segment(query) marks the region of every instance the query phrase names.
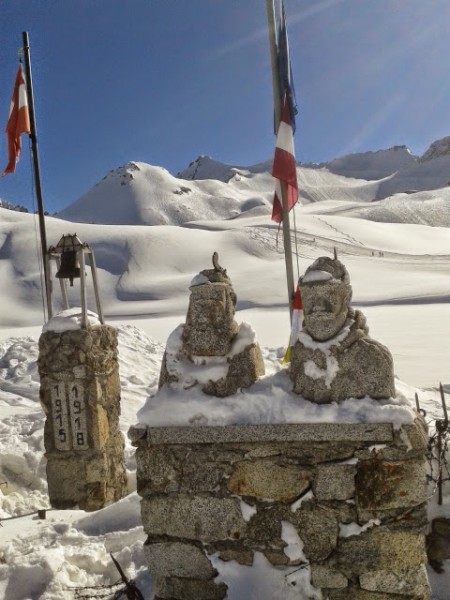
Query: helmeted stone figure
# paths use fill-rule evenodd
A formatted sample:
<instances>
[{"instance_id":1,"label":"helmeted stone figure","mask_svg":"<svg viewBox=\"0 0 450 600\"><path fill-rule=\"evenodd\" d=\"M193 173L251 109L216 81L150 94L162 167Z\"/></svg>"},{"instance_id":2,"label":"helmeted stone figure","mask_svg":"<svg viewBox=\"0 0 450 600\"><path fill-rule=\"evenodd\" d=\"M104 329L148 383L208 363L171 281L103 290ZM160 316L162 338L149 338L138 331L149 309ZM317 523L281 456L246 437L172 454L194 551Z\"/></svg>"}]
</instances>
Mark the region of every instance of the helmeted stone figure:
<instances>
[{"instance_id":1,"label":"helmeted stone figure","mask_svg":"<svg viewBox=\"0 0 450 600\"><path fill-rule=\"evenodd\" d=\"M238 324L235 320L236 295L226 271L218 264L218 254L213 253L213 269L202 270L191 283L190 290L191 294L185 324L176 329L169 337L160 372L159 387L177 383L186 389L199 385L205 394L220 397L225 397L236 393L238 389L250 387L264 372L264 364L261 351L252 328L246 323ZM183 364L187 364L188 380L184 380L185 374ZM191 372L193 365L197 365L194 377ZM213 364L216 370L210 369Z\"/></svg>"},{"instance_id":2,"label":"helmeted stone figure","mask_svg":"<svg viewBox=\"0 0 450 600\"><path fill-rule=\"evenodd\" d=\"M235 314L236 296L226 270L219 266L217 253L214 253L213 258L214 268L204 270L195 278L190 287L191 295L182 337L184 350L188 355L223 356L229 353L233 342L239 330L238 324L234 319Z\"/></svg>"},{"instance_id":3,"label":"helmeted stone figure","mask_svg":"<svg viewBox=\"0 0 450 600\"><path fill-rule=\"evenodd\" d=\"M349 275L345 267L339 260L327 257L319 257L307 270L299 282L303 302L304 320L299 332L297 341L291 350L291 361L289 373L293 383L293 391L311 401L318 403L328 403L349 398L362 398L366 396L376 399L386 399L395 396L395 390L392 355L386 347L369 336L365 317L361 312L350 307L352 292Z\"/></svg>"}]
</instances>

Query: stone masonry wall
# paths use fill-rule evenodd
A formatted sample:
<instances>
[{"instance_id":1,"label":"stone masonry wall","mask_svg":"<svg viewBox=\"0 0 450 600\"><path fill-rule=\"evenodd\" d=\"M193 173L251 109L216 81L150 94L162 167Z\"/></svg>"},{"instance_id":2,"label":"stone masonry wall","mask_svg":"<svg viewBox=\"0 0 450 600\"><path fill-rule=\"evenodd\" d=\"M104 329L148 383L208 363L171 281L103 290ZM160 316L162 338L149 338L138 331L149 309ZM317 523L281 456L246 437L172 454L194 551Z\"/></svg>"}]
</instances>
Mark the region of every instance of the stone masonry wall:
<instances>
[{"instance_id":1,"label":"stone masonry wall","mask_svg":"<svg viewBox=\"0 0 450 600\"><path fill-rule=\"evenodd\" d=\"M63 331L46 331L40 336L39 349L40 399L47 416L44 433L47 464L47 477L50 501L54 508L64 509L78 506L85 510L96 510L126 495L126 475L124 463L124 439L119 427L120 403L120 385L117 350L117 329L106 325Z\"/></svg>"},{"instance_id":2,"label":"stone masonry wall","mask_svg":"<svg viewBox=\"0 0 450 600\"><path fill-rule=\"evenodd\" d=\"M291 561L285 552L286 543L282 538L282 526L285 521L294 527L302 541L311 583L327 600L428 600L430 595L425 566L426 497L425 452L428 437L422 421L417 419L415 423L396 431L391 424L311 424L211 426L200 427L132 428L129 434L136 448L138 493L142 496L142 522L148 538L145 547L148 566L156 585L156 599L215 600L227 597L227 585L213 581L217 573L208 556L214 555L246 565L252 565L255 552L260 552L273 564L291 571L299 561ZM243 515L241 500L253 507L253 516Z\"/></svg>"}]
</instances>

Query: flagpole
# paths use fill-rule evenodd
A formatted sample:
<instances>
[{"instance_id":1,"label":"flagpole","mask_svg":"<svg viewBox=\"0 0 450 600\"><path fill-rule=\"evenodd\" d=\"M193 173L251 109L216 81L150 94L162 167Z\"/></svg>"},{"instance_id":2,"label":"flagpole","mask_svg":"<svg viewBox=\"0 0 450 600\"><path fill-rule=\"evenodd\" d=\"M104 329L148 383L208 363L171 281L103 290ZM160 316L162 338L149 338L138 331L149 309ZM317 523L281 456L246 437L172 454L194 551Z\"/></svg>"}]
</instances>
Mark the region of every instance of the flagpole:
<instances>
[{"instance_id":1,"label":"flagpole","mask_svg":"<svg viewBox=\"0 0 450 600\"><path fill-rule=\"evenodd\" d=\"M274 117L275 131L278 131L281 117L281 104L282 100L279 80L277 47L276 36L274 6L273 0L266 0L266 7L268 23L269 44L272 70L272 79L274 110ZM291 241L289 215L286 192L286 182L280 181L281 188L282 214L282 222L284 249L286 272L288 295L288 302L291 322L292 320L294 289L293 263Z\"/></svg>"},{"instance_id":2,"label":"flagpole","mask_svg":"<svg viewBox=\"0 0 450 600\"><path fill-rule=\"evenodd\" d=\"M41 185L36 128L34 106L29 42L28 32L23 32L22 35L25 68L26 88L28 103L30 122L30 132L29 137L31 141L35 189L37 201L43 265L47 310L50 305L50 298L51 284L49 280L48 274L46 257L47 253L47 244L43 203ZM45 309L44 311L44 320L45 318Z\"/></svg>"}]
</instances>

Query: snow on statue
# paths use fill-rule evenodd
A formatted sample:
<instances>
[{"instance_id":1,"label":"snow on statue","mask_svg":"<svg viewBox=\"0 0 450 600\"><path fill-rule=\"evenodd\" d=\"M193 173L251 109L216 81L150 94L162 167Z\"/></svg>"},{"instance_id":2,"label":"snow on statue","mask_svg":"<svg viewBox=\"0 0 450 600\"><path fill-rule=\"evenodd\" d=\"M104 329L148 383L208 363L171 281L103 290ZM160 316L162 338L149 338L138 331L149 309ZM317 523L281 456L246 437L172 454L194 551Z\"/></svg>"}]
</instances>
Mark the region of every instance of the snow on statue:
<instances>
[{"instance_id":1,"label":"snow on statue","mask_svg":"<svg viewBox=\"0 0 450 600\"><path fill-rule=\"evenodd\" d=\"M225 397L235 394L239 388L249 388L264 372L264 361L253 329L246 323L238 324L234 319L235 314L236 296L226 270L219 265L217 253L213 253L213 269L206 269L200 272L191 283L190 290L191 294L185 324L177 328L169 338L163 360L159 384L160 388L167 384L188 389L200 383L203 393L219 397Z\"/></svg>"},{"instance_id":2,"label":"snow on statue","mask_svg":"<svg viewBox=\"0 0 450 600\"><path fill-rule=\"evenodd\" d=\"M387 399L395 396L393 361L390 351L384 346L369 336L365 317L361 312L350 307L352 292L349 275L346 268L339 260L321 256L307 270L299 282L303 304L304 318L303 327L298 334L298 338L292 349L291 356L290 375L294 385L293 391L311 401L322 404L353 398L362 398L367 396L374 399Z\"/></svg>"}]
</instances>

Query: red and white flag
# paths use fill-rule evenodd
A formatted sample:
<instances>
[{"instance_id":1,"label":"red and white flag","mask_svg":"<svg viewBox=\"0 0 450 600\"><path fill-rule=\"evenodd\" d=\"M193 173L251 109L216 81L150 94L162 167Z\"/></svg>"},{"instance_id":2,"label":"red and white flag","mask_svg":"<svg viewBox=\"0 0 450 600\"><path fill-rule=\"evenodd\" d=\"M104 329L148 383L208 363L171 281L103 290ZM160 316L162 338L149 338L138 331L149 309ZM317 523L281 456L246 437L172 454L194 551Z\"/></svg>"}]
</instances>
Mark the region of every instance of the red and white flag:
<instances>
[{"instance_id":1,"label":"red and white flag","mask_svg":"<svg viewBox=\"0 0 450 600\"><path fill-rule=\"evenodd\" d=\"M26 87L25 81L21 65L20 64L17 73L13 92L11 100L9 117L7 122L6 129L8 148L8 163L1 176L15 172L15 168L21 149L21 141L20 137L22 133L30 133L30 123Z\"/></svg>"},{"instance_id":2,"label":"red and white flag","mask_svg":"<svg viewBox=\"0 0 450 600\"><path fill-rule=\"evenodd\" d=\"M287 99L285 94L283 105L282 113L277 135L274 159L272 169L272 175L278 180L276 183L273 205L272 220L280 223L282 220L282 205L281 182L285 183L287 207L289 212L298 200L298 189L294 145L292 124Z\"/></svg>"},{"instance_id":3,"label":"red and white flag","mask_svg":"<svg viewBox=\"0 0 450 600\"><path fill-rule=\"evenodd\" d=\"M290 347L294 346L298 338L303 321L303 307L301 295L299 286L297 285L293 300L292 324L291 326Z\"/></svg>"}]
</instances>

